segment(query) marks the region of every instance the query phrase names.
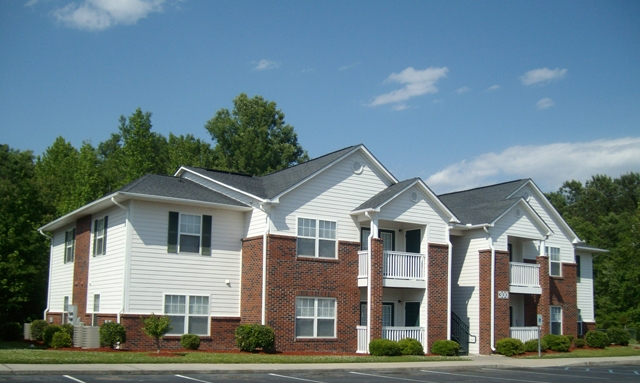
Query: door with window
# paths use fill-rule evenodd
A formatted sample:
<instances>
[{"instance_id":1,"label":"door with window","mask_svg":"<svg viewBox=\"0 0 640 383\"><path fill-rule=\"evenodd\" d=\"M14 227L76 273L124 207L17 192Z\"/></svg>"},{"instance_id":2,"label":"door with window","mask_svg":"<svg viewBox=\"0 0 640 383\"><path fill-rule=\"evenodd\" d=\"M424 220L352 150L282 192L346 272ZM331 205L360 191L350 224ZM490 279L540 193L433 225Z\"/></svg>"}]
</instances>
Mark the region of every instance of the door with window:
<instances>
[{"instance_id":1,"label":"door with window","mask_svg":"<svg viewBox=\"0 0 640 383\"><path fill-rule=\"evenodd\" d=\"M409 253L420 253L421 232L419 228L415 230L407 230L405 234L406 246L405 251Z\"/></svg>"},{"instance_id":2,"label":"door with window","mask_svg":"<svg viewBox=\"0 0 640 383\"><path fill-rule=\"evenodd\" d=\"M390 327L394 326L394 303L383 303L382 310L383 308L382 319L382 326L385 327Z\"/></svg>"},{"instance_id":3,"label":"door with window","mask_svg":"<svg viewBox=\"0 0 640 383\"><path fill-rule=\"evenodd\" d=\"M395 251L395 231L389 230L379 229L379 238L383 239L383 251ZM362 228L361 233L361 250L368 250L368 237L371 233L369 228Z\"/></svg>"},{"instance_id":4,"label":"door with window","mask_svg":"<svg viewBox=\"0 0 640 383\"><path fill-rule=\"evenodd\" d=\"M405 327L420 327L420 302L405 302Z\"/></svg>"}]
</instances>

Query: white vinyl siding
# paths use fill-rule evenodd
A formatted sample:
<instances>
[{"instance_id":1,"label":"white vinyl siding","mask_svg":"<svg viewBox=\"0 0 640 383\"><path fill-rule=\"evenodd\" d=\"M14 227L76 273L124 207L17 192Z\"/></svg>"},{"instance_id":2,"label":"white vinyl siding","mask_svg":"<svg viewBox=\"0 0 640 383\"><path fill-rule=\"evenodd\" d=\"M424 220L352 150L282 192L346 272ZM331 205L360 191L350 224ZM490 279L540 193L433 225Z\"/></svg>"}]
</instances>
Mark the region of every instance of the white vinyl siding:
<instances>
[{"instance_id":1,"label":"white vinyl siding","mask_svg":"<svg viewBox=\"0 0 640 383\"><path fill-rule=\"evenodd\" d=\"M52 312L62 312L64 308L63 306L64 298L72 296L73 286L73 281L74 263L64 263L66 246L65 243L65 233L73 229L73 225L59 230L54 233L51 243L51 278L49 282L49 310Z\"/></svg>"},{"instance_id":2,"label":"white vinyl siding","mask_svg":"<svg viewBox=\"0 0 640 383\"><path fill-rule=\"evenodd\" d=\"M516 205L498 220L489 230L494 241L494 247L496 250L507 251L509 239L515 237L529 240L522 243L520 248L517 249L517 253L522 254L524 259L535 259L539 254L537 246L540 240L544 240L547 229L536 222L525 209L524 207ZM516 214L519 210L520 214Z\"/></svg>"},{"instance_id":3,"label":"white vinyl siding","mask_svg":"<svg viewBox=\"0 0 640 383\"><path fill-rule=\"evenodd\" d=\"M240 305L241 242L244 226L245 212L170 204L137 201L133 210L132 227L133 227L128 302L127 312L145 314L162 312L164 306L163 295L176 290L184 295L210 296L210 316L239 316ZM167 252L168 211L177 211L187 214L212 216L211 256L204 257L196 254L187 254L180 256Z\"/></svg>"},{"instance_id":4,"label":"white vinyl siding","mask_svg":"<svg viewBox=\"0 0 640 383\"><path fill-rule=\"evenodd\" d=\"M581 265L581 275L580 282L577 283L577 305L580 310L584 322L594 322L595 320L594 311L593 294L593 258L590 254L580 253Z\"/></svg>"},{"instance_id":5,"label":"white vinyl siding","mask_svg":"<svg viewBox=\"0 0 640 383\"><path fill-rule=\"evenodd\" d=\"M99 220L108 215L107 242L107 249L106 254L89 257L89 263L87 301L90 305L92 301L93 294L100 294L100 304L101 312L106 313L116 313L122 309L124 272L125 268L126 228L126 214L125 210L115 206L92 216L92 233L95 220ZM93 249L93 242L96 236L92 235L91 240L90 248ZM89 305L88 312L91 308Z\"/></svg>"}]
</instances>

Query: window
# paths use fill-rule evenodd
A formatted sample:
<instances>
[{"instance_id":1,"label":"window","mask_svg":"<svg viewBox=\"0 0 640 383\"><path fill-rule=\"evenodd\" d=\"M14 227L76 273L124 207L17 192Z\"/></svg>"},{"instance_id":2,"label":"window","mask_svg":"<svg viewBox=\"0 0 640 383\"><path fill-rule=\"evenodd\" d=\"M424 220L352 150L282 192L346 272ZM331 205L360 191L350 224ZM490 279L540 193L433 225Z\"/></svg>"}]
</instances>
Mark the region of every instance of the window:
<instances>
[{"instance_id":1,"label":"window","mask_svg":"<svg viewBox=\"0 0 640 383\"><path fill-rule=\"evenodd\" d=\"M546 253L549 258L549 271L551 276L561 276L561 267L560 248L554 247L546 247Z\"/></svg>"},{"instance_id":2,"label":"window","mask_svg":"<svg viewBox=\"0 0 640 383\"><path fill-rule=\"evenodd\" d=\"M65 296L63 302L63 312L68 312L69 310L69 296Z\"/></svg>"},{"instance_id":3,"label":"window","mask_svg":"<svg viewBox=\"0 0 640 383\"><path fill-rule=\"evenodd\" d=\"M208 335L209 331L209 297L205 296L165 295L165 315L169 316L173 329L167 335L181 335L186 333L200 335Z\"/></svg>"},{"instance_id":4,"label":"window","mask_svg":"<svg viewBox=\"0 0 640 383\"><path fill-rule=\"evenodd\" d=\"M383 239L383 251L395 251L395 231L390 230L386 230L380 229L379 232L379 238ZM368 250L368 237L370 234L370 228L362 228L361 233L361 250Z\"/></svg>"},{"instance_id":5,"label":"window","mask_svg":"<svg viewBox=\"0 0 640 383\"><path fill-rule=\"evenodd\" d=\"M562 308L559 306L550 306L550 316L551 334L562 335Z\"/></svg>"},{"instance_id":6,"label":"window","mask_svg":"<svg viewBox=\"0 0 640 383\"><path fill-rule=\"evenodd\" d=\"M302 218L298 218L298 229L297 256L304 256L326 258L336 258L336 249L337 245L336 236L336 222Z\"/></svg>"},{"instance_id":7,"label":"window","mask_svg":"<svg viewBox=\"0 0 640 383\"><path fill-rule=\"evenodd\" d=\"M94 294L93 297L93 312L96 313L100 311L100 294Z\"/></svg>"},{"instance_id":8,"label":"window","mask_svg":"<svg viewBox=\"0 0 640 383\"><path fill-rule=\"evenodd\" d=\"M583 332L583 321L581 313L581 309L578 309L578 321L577 325L578 329L578 336L580 336L584 335Z\"/></svg>"},{"instance_id":9,"label":"window","mask_svg":"<svg viewBox=\"0 0 640 383\"><path fill-rule=\"evenodd\" d=\"M336 300L333 298L324 298L298 297L296 300L296 337L317 338L324 338L335 337L336 331Z\"/></svg>"},{"instance_id":10,"label":"window","mask_svg":"<svg viewBox=\"0 0 640 383\"><path fill-rule=\"evenodd\" d=\"M382 308L382 326L385 327L389 327L394 326L394 303L383 303Z\"/></svg>"},{"instance_id":11,"label":"window","mask_svg":"<svg viewBox=\"0 0 640 383\"><path fill-rule=\"evenodd\" d=\"M93 251L93 255L102 255L106 254L107 231L108 225L108 217L106 216L102 218L95 220L94 225L94 236Z\"/></svg>"},{"instance_id":12,"label":"window","mask_svg":"<svg viewBox=\"0 0 640 383\"><path fill-rule=\"evenodd\" d=\"M74 261L75 247L75 242L76 228L65 232L65 250L64 263L71 263Z\"/></svg>"},{"instance_id":13,"label":"window","mask_svg":"<svg viewBox=\"0 0 640 383\"><path fill-rule=\"evenodd\" d=\"M169 253L194 253L209 256L211 255L211 240L212 216L208 215L198 216L200 215L181 214L177 212L169 212L169 225L167 245Z\"/></svg>"},{"instance_id":14,"label":"window","mask_svg":"<svg viewBox=\"0 0 640 383\"><path fill-rule=\"evenodd\" d=\"M581 283L581 257L577 255L575 256L576 262L576 274L578 284L580 281Z\"/></svg>"},{"instance_id":15,"label":"window","mask_svg":"<svg viewBox=\"0 0 640 383\"><path fill-rule=\"evenodd\" d=\"M368 308L367 302L360 302L360 325L363 326L367 326L367 322Z\"/></svg>"}]
</instances>

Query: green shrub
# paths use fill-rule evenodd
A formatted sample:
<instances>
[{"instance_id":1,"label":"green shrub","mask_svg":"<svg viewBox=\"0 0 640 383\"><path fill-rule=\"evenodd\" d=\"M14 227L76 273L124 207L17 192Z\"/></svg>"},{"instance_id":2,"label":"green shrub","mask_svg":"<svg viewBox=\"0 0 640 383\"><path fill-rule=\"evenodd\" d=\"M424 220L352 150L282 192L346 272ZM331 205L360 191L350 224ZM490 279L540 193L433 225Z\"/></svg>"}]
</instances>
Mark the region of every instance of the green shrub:
<instances>
[{"instance_id":1,"label":"green shrub","mask_svg":"<svg viewBox=\"0 0 640 383\"><path fill-rule=\"evenodd\" d=\"M0 339L6 341L17 341L23 339L23 334L22 327L20 323L14 322L7 322L0 325Z\"/></svg>"},{"instance_id":2,"label":"green shrub","mask_svg":"<svg viewBox=\"0 0 640 383\"><path fill-rule=\"evenodd\" d=\"M543 338L547 345L550 350L560 352L568 352L571 346L571 342L569 338L563 335L547 334Z\"/></svg>"},{"instance_id":3,"label":"green shrub","mask_svg":"<svg viewBox=\"0 0 640 383\"><path fill-rule=\"evenodd\" d=\"M51 347L51 342L55 333L63 331L62 327L58 325L53 324L48 326L44 329L43 340L44 345L48 347Z\"/></svg>"},{"instance_id":4,"label":"green shrub","mask_svg":"<svg viewBox=\"0 0 640 383\"><path fill-rule=\"evenodd\" d=\"M575 338L574 345L577 348L583 348L585 345L585 340L580 338L576 339Z\"/></svg>"},{"instance_id":5,"label":"green shrub","mask_svg":"<svg viewBox=\"0 0 640 383\"><path fill-rule=\"evenodd\" d=\"M32 339L38 341L43 341L44 329L50 325L44 320L34 320L31 324L30 329L31 327L31 335Z\"/></svg>"},{"instance_id":6,"label":"green shrub","mask_svg":"<svg viewBox=\"0 0 640 383\"><path fill-rule=\"evenodd\" d=\"M569 339L570 344L572 344L575 338L573 335L563 335Z\"/></svg>"},{"instance_id":7,"label":"green shrub","mask_svg":"<svg viewBox=\"0 0 640 383\"><path fill-rule=\"evenodd\" d=\"M630 338L630 333L626 329L618 328L609 328L606 333L609 339L612 344L621 345L625 346L629 344Z\"/></svg>"},{"instance_id":8,"label":"green shrub","mask_svg":"<svg viewBox=\"0 0 640 383\"><path fill-rule=\"evenodd\" d=\"M126 330L124 326L118 323L114 322L106 322L99 328L100 344L102 346L107 346L113 348L118 343L122 343L126 342Z\"/></svg>"},{"instance_id":9,"label":"green shrub","mask_svg":"<svg viewBox=\"0 0 640 383\"><path fill-rule=\"evenodd\" d=\"M604 348L610 344L608 335L604 332L592 331L588 331L585 337L586 342L587 346L595 348Z\"/></svg>"},{"instance_id":10,"label":"green shrub","mask_svg":"<svg viewBox=\"0 0 640 383\"><path fill-rule=\"evenodd\" d=\"M396 341L385 339L373 339L369 344L369 354L376 356L397 356L402 355L402 351L400 345Z\"/></svg>"},{"instance_id":11,"label":"green shrub","mask_svg":"<svg viewBox=\"0 0 640 383\"><path fill-rule=\"evenodd\" d=\"M199 348L200 344L200 338L198 335L192 334L185 334L181 336L180 343L183 347L184 348L188 350L196 350Z\"/></svg>"},{"instance_id":12,"label":"green shrub","mask_svg":"<svg viewBox=\"0 0 640 383\"><path fill-rule=\"evenodd\" d=\"M444 356L454 356L458 354L460 346L457 342L450 340L436 340L432 345L431 349L431 353L434 354Z\"/></svg>"},{"instance_id":13,"label":"green shrub","mask_svg":"<svg viewBox=\"0 0 640 383\"><path fill-rule=\"evenodd\" d=\"M532 339L524 343L525 351L528 352L537 352L538 350L538 339ZM545 340L541 338L540 343L540 349L543 353L544 352L548 349L548 346Z\"/></svg>"},{"instance_id":14,"label":"green shrub","mask_svg":"<svg viewBox=\"0 0 640 383\"><path fill-rule=\"evenodd\" d=\"M275 347L275 333L269 326L256 324L239 325L235 330L236 343L240 350L252 352L259 348L265 351L272 351Z\"/></svg>"},{"instance_id":15,"label":"green shrub","mask_svg":"<svg viewBox=\"0 0 640 383\"><path fill-rule=\"evenodd\" d=\"M51 345L54 348L62 348L71 347L72 345L72 339L70 335L65 331L61 329L54 334L52 338Z\"/></svg>"},{"instance_id":16,"label":"green shrub","mask_svg":"<svg viewBox=\"0 0 640 383\"><path fill-rule=\"evenodd\" d=\"M171 319L167 316L156 316L153 312L148 318L141 317L143 324L143 332L148 336L154 339L156 343L157 353L160 353L160 338L164 337L164 335L171 331L173 328L171 325Z\"/></svg>"},{"instance_id":17,"label":"green shrub","mask_svg":"<svg viewBox=\"0 0 640 383\"><path fill-rule=\"evenodd\" d=\"M424 350L422 344L417 340L413 338L404 338L398 341L398 345L400 346L402 355L424 355Z\"/></svg>"},{"instance_id":18,"label":"green shrub","mask_svg":"<svg viewBox=\"0 0 640 383\"><path fill-rule=\"evenodd\" d=\"M497 341L496 346L496 352L503 355L507 356L511 356L521 354L525 352L525 347L523 343L519 339L509 338L504 338Z\"/></svg>"},{"instance_id":19,"label":"green shrub","mask_svg":"<svg viewBox=\"0 0 640 383\"><path fill-rule=\"evenodd\" d=\"M72 324L64 324L60 326L62 327L62 328L71 338L73 341L74 327Z\"/></svg>"}]
</instances>

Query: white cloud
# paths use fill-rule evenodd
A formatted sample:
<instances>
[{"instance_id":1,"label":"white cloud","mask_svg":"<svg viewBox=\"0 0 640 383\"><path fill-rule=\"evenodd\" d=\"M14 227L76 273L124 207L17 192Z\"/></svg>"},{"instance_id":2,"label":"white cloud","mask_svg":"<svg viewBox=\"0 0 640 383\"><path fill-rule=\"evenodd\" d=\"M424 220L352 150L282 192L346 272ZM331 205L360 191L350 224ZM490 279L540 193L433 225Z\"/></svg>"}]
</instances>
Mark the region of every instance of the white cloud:
<instances>
[{"instance_id":1,"label":"white cloud","mask_svg":"<svg viewBox=\"0 0 640 383\"><path fill-rule=\"evenodd\" d=\"M536 103L536 106L538 110L544 110L551 107L555 105L554 101L550 98L543 98Z\"/></svg>"},{"instance_id":2,"label":"white cloud","mask_svg":"<svg viewBox=\"0 0 640 383\"><path fill-rule=\"evenodd\" d=\"M31 0L27 1L24 5L26 7L32 7L36 5L38 1L39 0Z\"/></svg>"},{"instance_id":3,"label":"white cloud","mask_svg":"<svg viewBox=\"0 0 640 383\"><path fill-rule=\"evenodd\" d=\"M357 62L355 63L354 63L342 66L337 69L341 71L347 70L354 67L358 66L360 63L361 62Z\"/></svg>"},{"instance_id":4,"label":"white cloud","mask_svg":"<svg viewBox=\"0 0 640 383\"><path fill-rule=\"evenodd\" d=\"M465 86L458 88L455 92L459 94L462 94L470 91L471 89L469 87Z\"/></svg>"},{"instance_id":5,"label":"white cloud","mask_svg":"<svg viewBox=\"0 0 640 383\"><path fill-rule=\"evenodd\" d=\"M484 91L488 92L492 92L497 90L501 88L501 86L496 84L491 86Z\"/></svg>"},{"instance_id":6,"label":"white cloud","mask_svg":"<svg viewBox=\"0 0 640 383\"><path fill-rule=\"evenodd\" d=\"M55 9L52 13L55 18L60 22L69 27L85 30L104 30L113 26L121 24L127 25L134 24L140 19L145 17L152 12L162 12L162 4L166 0L86 0L80 3L72 2L61 8Z\"/></svg>"},{"instance_id":7,"label":"white cloud","mask_svg":"<svg viewBox=\"0 0 640 383\"><path fill-rule=\"evenodd\" d=\"M400 103L402 104L397 104L393 106L393 109L397 111L401 111L406 109L409 107L405 104L404 104Z\"/></svg>"},{"instance_id":8,"label":"white cloud","mask_svg":"<svg viewBox=\"0 0 640 383\"><path fill-rule=\"evenodd\" d=\"M557 143L540 146L515 146L507 149L500 153L486 153L470 160L465 160L449 166L428 178L426 182L433 190L439 193L465 189L522 178L532 178L543 191L556 191L566 180L577 180L583 182L589 179L592 175L601 174L617 177L622 174L640 169L640 137L630 137L626 138L577 143Z\"/></svg>"},{"instance_id":9,"label":"white cloud","mask_svg":"<svg viewBox=\"0 0 640 383\"><path fill-rule=\"evenodd\" d=\"M280 67L281 63L264 59L261 59L261 60L257 62L252 62L257 65L254 68L254 70L258 70L258 71L274 69Z\"/></svg>"},{"instance_id":10,"label":"white cloud","mask_svg":"<svg viewBox=\"0 0 640 383\"><path fill-rule=\"evenodd\" d=\"M566 69L561 69L557 68L553 70L546 68L539 68L526 72L523 76L519 77L524 85L545 84L555 80L559 80L565 77L568 70Z\"/></svg>"},{"instance_id":11,"label":"white cloud","mask_svg":"<svg viewBox=\"0 0 640 383\"><path fill-rule=\"evenodd\" d=\"M408 67L399 73L392 73L385 81L385 83L391 82L395 82L406 85L402 88L391 92L377 96L368 106L375 106L387 104L400 104L412 97L438 92L438 88L434 84L441 78L446 77L448 70L446 67L438 68L431 67L423 70L416 70L412 67Z\"/></svg>"}]
</instances>

